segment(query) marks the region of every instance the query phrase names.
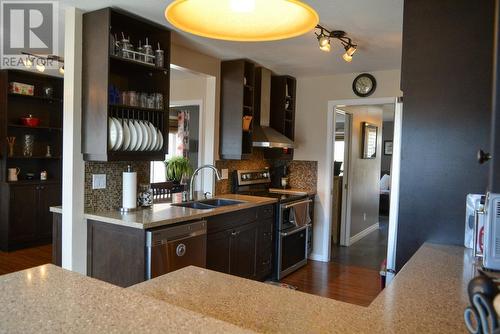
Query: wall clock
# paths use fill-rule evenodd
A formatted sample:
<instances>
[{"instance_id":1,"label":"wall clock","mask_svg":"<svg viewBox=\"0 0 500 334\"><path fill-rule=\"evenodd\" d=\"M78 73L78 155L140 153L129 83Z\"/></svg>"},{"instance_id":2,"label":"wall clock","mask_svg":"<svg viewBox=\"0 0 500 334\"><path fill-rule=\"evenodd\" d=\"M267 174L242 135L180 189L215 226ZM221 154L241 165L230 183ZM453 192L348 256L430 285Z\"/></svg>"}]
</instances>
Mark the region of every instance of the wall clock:
<instances>
[{"instance_id":1,"label":"wall clock","mask_svg":"<svg viewBox=\"0 0 500 334\"><path fill-rule=\"evenodd\" d=\"M369 96L375 91L376 87L376 80L374 76L370 74L366 73L362 73L355 78L352 85L353 92L358 96L361 97L365 97Z\"/></svg>"}]
</instances>

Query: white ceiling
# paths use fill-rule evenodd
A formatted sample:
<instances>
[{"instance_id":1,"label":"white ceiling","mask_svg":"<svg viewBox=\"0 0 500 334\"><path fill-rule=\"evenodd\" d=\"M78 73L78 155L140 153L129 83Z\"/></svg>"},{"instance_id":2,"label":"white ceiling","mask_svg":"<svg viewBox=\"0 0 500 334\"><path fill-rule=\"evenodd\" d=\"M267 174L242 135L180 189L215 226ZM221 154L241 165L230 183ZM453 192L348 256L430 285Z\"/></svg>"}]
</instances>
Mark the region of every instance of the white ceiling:
<instances>
[{"instance_id":1,"label":"white ceiling","mask_svg":"<svg viewBox=\"0 0 500 334\"><path fill-rule=\"evenodd\" d=\"M310 76L360 72L368 72L380 70L399 69L401 65L401 49L403 0L310 0L305 2L315 8L319 15L321 24L330 30L345 30L359 47L351 63L345 63L341 57L344 49L335 41L330 54L319 50L316 38L313 32L294 38L280 41L248 43L219 41L200 37L181 32L181 42L189 47L198 49L207 54L223 59L248 58L278 73L285 73L297 76ZM122 8L161 24L172 28L164 18L164 10L171 1L159 0L60 0L61 7L74 6L89 11L109 6Z\"/></svg>"}]
</instances>

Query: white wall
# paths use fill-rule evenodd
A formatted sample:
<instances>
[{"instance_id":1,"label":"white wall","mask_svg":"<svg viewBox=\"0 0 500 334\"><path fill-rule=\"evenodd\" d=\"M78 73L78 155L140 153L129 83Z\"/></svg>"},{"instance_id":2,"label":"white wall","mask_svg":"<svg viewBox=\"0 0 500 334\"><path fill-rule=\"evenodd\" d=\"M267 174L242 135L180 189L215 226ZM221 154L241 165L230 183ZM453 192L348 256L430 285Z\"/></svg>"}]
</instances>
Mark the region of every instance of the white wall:
<instances>
[{"instance_id":1,"label":"white wall","mask_svg":"<svg viewBox=\"0 0 500 334\"><path fill-rule=\"evenodd\" d=\"M352 91L352 83L358 73L331 76L309 77L298 77L297 82L297 103L295 127L295 142L297 146L294 153L294 160L303 160L318 161L318 186L315 207L315 216L314 241L312 259L329 261L329 250L323 241L326 227L330 224L330 218L326 213L327 198L330 194L331 185L327 184L328 175L327 154L328 102L333 100L356 99L357 97ZM377 81L377 89L371 97L392 97L401 96L400 85L400 70L395 70L372 72Z\"/></svg>"}]
</instances>

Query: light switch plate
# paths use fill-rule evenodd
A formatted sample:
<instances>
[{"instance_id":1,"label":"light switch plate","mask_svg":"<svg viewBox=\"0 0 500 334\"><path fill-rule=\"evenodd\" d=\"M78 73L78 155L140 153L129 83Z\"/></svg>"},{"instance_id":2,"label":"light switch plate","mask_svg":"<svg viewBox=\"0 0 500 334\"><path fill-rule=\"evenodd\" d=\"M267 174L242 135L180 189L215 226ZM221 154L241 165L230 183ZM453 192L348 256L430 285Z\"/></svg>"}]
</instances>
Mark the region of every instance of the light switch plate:
<instances>
[{"instance_id":1,"label":"light switch plate","mask_svg":"<svg viewBox=\"0 0 500 334\"><path fill-rule=\"evenodd\" d=\"M222 179L226 180L227 178L228 180L228 169L223 169L221 170L222 174Z\"/></svg>"},{"instance_id":2,"label":"light switch plate","mask_svg":"<svg viewBox=\"0 0 500 334\"><path fill-rule=\"evenodd\" d=\"M92 189L105 189L106 187L106 174L92 174Z\"/></svg>"}]
</instances>

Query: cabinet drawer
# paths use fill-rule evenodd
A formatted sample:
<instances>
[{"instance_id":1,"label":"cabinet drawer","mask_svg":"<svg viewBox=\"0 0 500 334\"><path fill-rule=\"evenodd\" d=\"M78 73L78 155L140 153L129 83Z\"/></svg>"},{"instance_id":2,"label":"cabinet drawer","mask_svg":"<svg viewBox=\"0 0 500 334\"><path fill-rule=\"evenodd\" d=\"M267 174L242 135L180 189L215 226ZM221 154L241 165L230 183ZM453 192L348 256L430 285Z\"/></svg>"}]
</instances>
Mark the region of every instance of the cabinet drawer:
<instances>
[{"instance_id":1,"label":"cabinet drawer","mask_svg":"<svg viewBox=\"0 0 500 334\"><path fill-rule=\"evenodd\" d=\"M209 234L229 229L233 229L240 226L253 222L257 220L257 210L253 209L245 209L214 216L208 217L207 231Z\"/></svg>"},{"instance_id":2,"label":"cabinet drawer","mask_svg":"<svg viewBox=\"0 0 500 334\"><path fill-rule=\"evenodd\" d=\"M275 206L273 205L265 205L267 206L262 206L258 208L258 217L259 219L274 218L274 214Z\"/></svg>"}]
</instances>

